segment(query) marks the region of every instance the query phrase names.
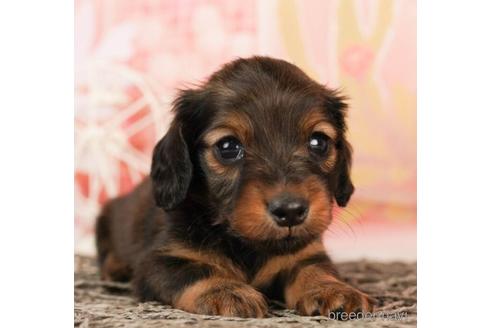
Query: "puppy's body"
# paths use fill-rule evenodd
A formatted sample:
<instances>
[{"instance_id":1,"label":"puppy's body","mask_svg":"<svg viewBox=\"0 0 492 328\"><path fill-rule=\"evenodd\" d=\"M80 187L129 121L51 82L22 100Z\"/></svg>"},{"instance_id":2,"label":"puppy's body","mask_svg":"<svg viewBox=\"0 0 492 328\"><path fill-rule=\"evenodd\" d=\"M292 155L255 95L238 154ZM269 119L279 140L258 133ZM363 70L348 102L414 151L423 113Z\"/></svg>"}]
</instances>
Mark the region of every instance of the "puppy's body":
<instances>
[{"instance_id":1,"label":"puppy's body","mask_svg":"<svg viewBox=\"0 0 492 328\"><path fill-rule=\"evenodd\" d=\"M345 139L344 104L337 94L317 84L294 66L283 61L262 57L234 61L216 73L200 89L183 91L175 103L175 118L168 132L154 150L151 175L129 195L113 200L106 205L98 220L96 232L99 260L103 278L117 280L132 280L137 294L142 300L156 300L191 312L252 317L264 316L267 309L264 296L282 301L304 314L323 314L342 309L347 312L371 310L372 306L368 296L341 282L322 245L320 237L331 221L332 204L335 199L341 207L347 203L353 190L349 175L350 161L350 147Z\"/></svg>"}]
</instances>

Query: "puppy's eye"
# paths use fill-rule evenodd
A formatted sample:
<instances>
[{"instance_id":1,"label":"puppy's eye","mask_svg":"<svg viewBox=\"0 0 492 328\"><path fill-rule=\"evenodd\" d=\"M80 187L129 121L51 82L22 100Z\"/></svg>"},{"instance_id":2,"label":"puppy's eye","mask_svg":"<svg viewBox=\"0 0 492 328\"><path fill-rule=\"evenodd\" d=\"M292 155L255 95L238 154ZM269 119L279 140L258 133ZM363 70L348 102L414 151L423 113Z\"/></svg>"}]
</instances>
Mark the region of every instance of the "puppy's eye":
<instances>
[{"instance_id":1,"label":"puppy's eye","mask_svg":"<svg viewBox=\"0 0 492 328\"><path fill-rule=\"evenodd\" d=\"M229 164L238 161L244 157L244 148L240 141L234 137L229 136L221 139L215 144L215 150L218 158L225 164Z\"/></svg>"},{"instance_id":2,"label":"puppy's eye","mask_svg":"<svg viewBox=\"0 0 492 328\"><path fill-rule=\"evenodd\" d=\"M329 137L324 134L320 132L315 132L313 133L312 133L309 139L308 147L310 151L314 154L318 156L323 156L327 154L329 146Z\"/></svg>"}]
</instances>

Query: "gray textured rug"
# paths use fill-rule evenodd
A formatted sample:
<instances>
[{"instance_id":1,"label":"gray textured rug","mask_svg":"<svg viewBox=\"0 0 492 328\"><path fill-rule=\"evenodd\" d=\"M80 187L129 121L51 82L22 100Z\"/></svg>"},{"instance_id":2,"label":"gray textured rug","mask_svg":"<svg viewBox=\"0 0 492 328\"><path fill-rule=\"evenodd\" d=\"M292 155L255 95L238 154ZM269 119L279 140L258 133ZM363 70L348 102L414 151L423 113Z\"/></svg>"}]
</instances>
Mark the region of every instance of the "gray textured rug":
<instances>
[{"instance_id":1,"label":"gray textured rug","mask_svg":"<svg viewBox=\"0 0 492 328\"><path fill-rule=\"evenodd\" d=\"M416 326L416 296L417 292L416 283L416 264L393 263L356 262L339 263L337 266L342 276L350 283L378 299L380 304L376 309L376 317L347 321L338 321L321 316L311 317L299 316L294 311L282 309L278 304L271 304L269 318L257 319L229 318L214 316L208 316L192 314L153 302L139 303L131 295L130 285L126 284L103 282L99 280L98 271L94 259L85 257L75 256L75 297L74 326L79 327L326 327L411 327Z\"/></svg>"}]
</instances>

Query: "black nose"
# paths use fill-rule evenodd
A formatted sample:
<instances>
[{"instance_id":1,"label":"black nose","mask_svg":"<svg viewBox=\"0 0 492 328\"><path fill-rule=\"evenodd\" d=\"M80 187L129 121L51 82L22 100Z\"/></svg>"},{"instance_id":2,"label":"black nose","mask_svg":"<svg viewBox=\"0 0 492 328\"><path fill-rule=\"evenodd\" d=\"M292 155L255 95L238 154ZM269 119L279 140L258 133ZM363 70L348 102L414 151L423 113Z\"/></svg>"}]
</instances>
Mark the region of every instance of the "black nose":
<instances>
[{"instance_id":1,"label":"black nose","mask_svg":"<svg viewBox=\"0 0 492 328\"><path fill-rule=\"evenodd\" d=\"M305 219L307 215L308 210L308 206L307 201L301 198L294 197L288 196L282 196L270 201L268 205L268 209L272 216L274 220L278 225L284 227L289 226L294 226L302 223Z\"/></svg>"}]
</instances>

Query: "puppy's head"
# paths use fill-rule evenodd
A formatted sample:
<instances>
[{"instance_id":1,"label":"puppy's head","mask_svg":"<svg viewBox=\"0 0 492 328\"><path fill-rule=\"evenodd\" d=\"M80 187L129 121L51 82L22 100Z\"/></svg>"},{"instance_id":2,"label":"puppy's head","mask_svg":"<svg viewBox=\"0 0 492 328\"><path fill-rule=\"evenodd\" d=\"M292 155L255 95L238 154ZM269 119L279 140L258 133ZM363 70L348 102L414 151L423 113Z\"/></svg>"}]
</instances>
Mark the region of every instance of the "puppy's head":
<instances>
[{"instance_id":1,"label":"puppy's head","mask_svg":"<svg viewBox=\"0 0 492 328\"><path fill-rule=\"evenodd\" d=\"M332 207L335 200L339 206L345 206L354 190L350 177L351 149L345 138L345 104L342 97L312 80L295 66L284 61L263 57L255 57L248 59L240 59L226 65L212 76L201 88L182 91L174 105L175 117L168 132L154 149L151 173L157 205L169 210L178 207L186 200L205 206L213 218L212 224L225 224L232 234L253 242L289 240L306 240L320 235L328 226L332 218Z\"/></svg>"}]
</instances>

